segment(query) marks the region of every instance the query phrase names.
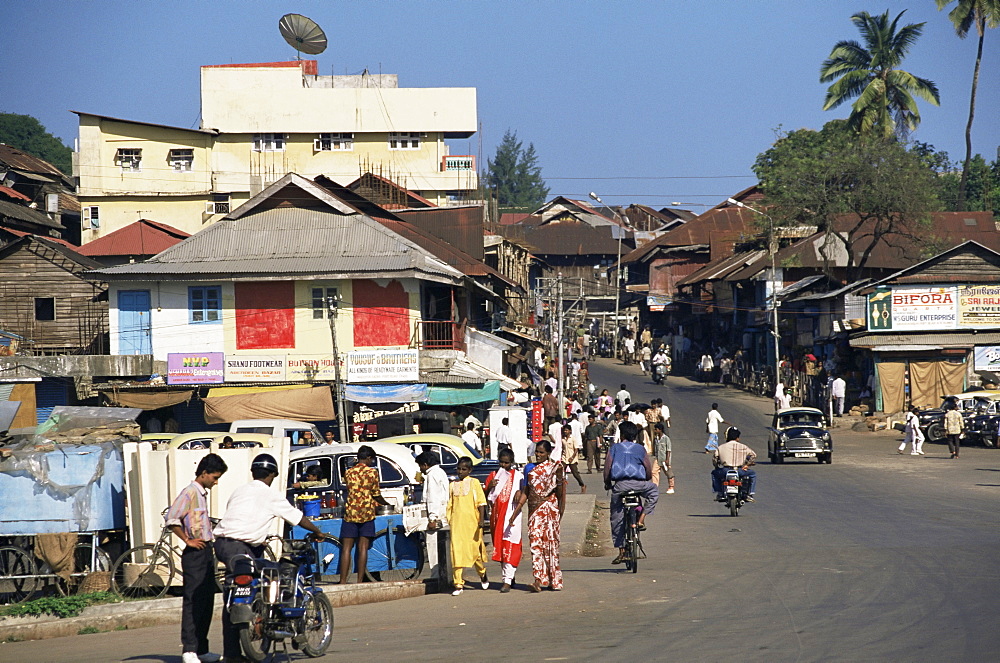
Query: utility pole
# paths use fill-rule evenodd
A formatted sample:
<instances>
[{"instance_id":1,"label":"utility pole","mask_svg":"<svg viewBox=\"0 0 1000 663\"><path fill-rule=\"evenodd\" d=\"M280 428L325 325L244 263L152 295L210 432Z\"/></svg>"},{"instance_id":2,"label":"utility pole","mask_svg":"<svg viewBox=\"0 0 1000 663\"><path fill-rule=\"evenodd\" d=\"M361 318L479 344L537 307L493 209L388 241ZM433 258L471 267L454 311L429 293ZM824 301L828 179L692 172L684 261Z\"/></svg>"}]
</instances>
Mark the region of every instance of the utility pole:
<instances>
[{"instance_id":1,"label":"utility pole","mask_svg":"<svg viewBox=\"0 0 1000 663\"><path fill-rule=\"evenodd\" d=\"M560 412L560 418L563 418L563 406L565 375L565 357L563 315L563 292L562 275L560 271L557 277L557 318L557 330L556 334L557 338L558 355L557 368L557 400L559 404Z\"/></svg>"},{"instance_id":2,"label":"utility pole","mask_svg":"<svg viewBox=\"0 0 1000 663\"><path fill-rule=\"evenodd\" d=\"M344 391L342 381L336 329L336 321L339 308L336 297L329 295L326 299L328 310L328 316L331 333L335 378L335 389L337 408L338 427L340 435L340 443L345 444L352 440L348 438L346 409L344 399Z\"/></svg>"}]
</instances>

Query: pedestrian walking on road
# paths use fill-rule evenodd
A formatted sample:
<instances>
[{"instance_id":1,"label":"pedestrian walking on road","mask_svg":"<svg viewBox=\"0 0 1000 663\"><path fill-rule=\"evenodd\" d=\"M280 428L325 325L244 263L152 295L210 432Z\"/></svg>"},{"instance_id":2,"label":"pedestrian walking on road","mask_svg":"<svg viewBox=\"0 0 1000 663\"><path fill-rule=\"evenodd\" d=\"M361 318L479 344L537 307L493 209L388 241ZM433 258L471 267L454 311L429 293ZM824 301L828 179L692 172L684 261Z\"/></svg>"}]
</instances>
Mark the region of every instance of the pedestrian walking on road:
<instances>
[{"instance_id":1,"label":"pedestrian walking on road","mask_svg":"<svg viewBox=\"0 0 1000 663\"><path fill-rule=\"evenodd\" d=\"M202 458L197 467L195 480L181 491L169 509L166 518L166 525L185 545L181 558L183 582L182 619L181 623L182 663L212 663L221 659L220 655L210 652L208 637L214 606L216 560L213 548L213 535L208 506L208 491L216 485L219 479L228 469L223 459L215 453L209 453Z\"/></svg>"},{"instance_id":2,"label":"pedestrian walking on road","mask_svg":"<svg viewBox=\"0 0 1000 663\"><path fill-rule=\"evenodd\" d=\"M924 441L924 434L920 428L918 414L917 416L918 409L913 405L905 416L905 432L903 440L898 449L898 454L903 454L907 443L911 443L911 455L925 455L922 450L922 446Z\"/></svg>"},{"instance_id":3,"label":"pedestrian walking on road","mask_svg":"<svg viewBox=\"0 0 1000 663\"><path fill-rule=\"evenodd\" d=\"M958 458L960 450L960 439L964 426L964 421L955 404L951 404L944 417L944 425L948 440L948 445L952 460Z\"/></svg>"},{"instance_id":4,"label":"pedestrian walking on road","mask_svg":"<svg viewBox=\"0 0 1000 663\"><path fill-rule=\"evenodd\" d=\"M718 411L718 403L712 403L711 409L708 414L706 420L706 431L708 438L705 448L705 453L713 453L718 449L719 443L718 433L720 424L726 423L721 415Z\"/></svg>"},{"instance_id":5,"label":"pedestrian walking on road","mask_svg":"<svg viewBox=\"0 0 1000 663\"><path fill-rule=\"evenodd\" d=\"M348 492L340 538L342 542L339 568L340 584L346 584L349 577L355 542L357 542L357 553L356 568L358 576L358 584L362 582L363 575L367 567L368 550L375 533L376 504L385 505L390 504L380 495L379 474L375 466L377 459L374 451L368 444L358 448L356 464L345 472L344 479Z\"/></svg>"},{"instance_id":6,"label":"pedestrian walking on road","mask_svg":"<svg viewBox=\"0 0 1000 663\"><path fill-rule=\"evenodd\" d=\"M671 466L672 446L670 438L665 432L665 426L663 422L659 422L654 425L653 451L654 469L654 481L659 487L658 473L662 470L666 476L668 481L668 487L667 494L674 494L675 482L675 476Z\"/></svg>"},{"instance_id":7,"label":"pedestrian walking on road","mask_svg":"<svg viewBox=\"0 0 1000 663\"><path fill-rule=\"evenodd\" d=\"M458 478L451 483L447 511L447 518L451 528L451 547L453 574L454 596L460 595L464 588L463 570L467 567L473 567L479 575L482 589L489 589L486 566L486 553L483 535L483 524L486 520L486 499L481 483L470 476L472 469L472 459L464 456L458 463L457 470Z\"/></svg>"},{"instance_id":8,"label":"pedestrian walking on road","mask_svg":"<svg viewBox=\"0 0 1000 663\"><path fill-rule=\"evenodd\" d=\"M443 529L447 526L446 514L449 497L449 480L443 468L441 468L438 453L431 451L424 451L415 458L423 478L423 501L427 508L428 526L425 534L426 556L431 578L438 580L440 588L444 586L446 575L439 562L439 539L447 540L447 530Z\"/></svg>"},{"instance_id":9,"label":"pedestrian walking on road","mask_svg":"<svg viewBox=\"0 0 1000 663\"><path fill-rule=\"evenodd\" d=\"M520 481L517 472L514 468L514 454L506 450L499 453L500 469L487 476L486 490L487 500L491 507L490 518L493 547L492 559L501 564L502 580L501 593L508 593L513 585L516 571L522 555L522 533L521 529L522 521L520 510L513 512L513 507L517 502Z\"/></svg>"},{"instance_id":10,"label":"pedestrian walking on road","mask_svg":"<svg viewBox=\"0 0 1000 663\"><path fill-rule=\"evenodd\" d=\"M573 427L569 424L565 424L561 429L562 449L562 463L568 468L579 485L581 493L586 493L586 486L579 472L578 461L578 451L574 439Z\"/></svg>"},{"instance_id":11,"label":"pedestrian walking on road","mask_svg":"<svg viewBox=\"0 0 1000 663\"><path fill-rule=\"evenodd\" d=\"M562 590L563 582L559 559L560 533L560 522L565 509L565 482L563 465L551 458L552 445L544 440L536 446L535 456L539 462L525 466L522 489L513 513L518 514L526 502L529 513L528 519L534 581L530 588L534 592L539 592L547 586L554 590ZM514 520L513 515L509 522Z\"/></svg>"},{"instance_id":12,"label":"pedestrian walking on road","mask_svg":"<svg viewBox=\"0 0 1000 663\"><path fill-rule=\"evenodd\" d=\"M618 406L623 409L626 407L631 400L631 396L630 392L626 389L626 384L622 383L620 389L616 394L615 399Z\"/></svg>"},{"instance_id":13,"label":"pedestrian walking on road","mask_svg":"<svg viewBox=\"0 0 1000 663\"><path fill-rule=\"evenodd\" d=\"M595 466L599 473L602 469L601 460L601 442L603 441L604 425L598 421L593 413L588 415L589 422L584 432L585 447L587 454L586 458L587 462L587 473L591 474Z\"/></svg>"},{"instance_id":14,"label":"pedestrian walking on road","mask_svg":"<svg viewBox=\"0 0 1000 663\"><path fill-rule=\"evenodd\" d=\"M846 392L846 381L839 375L831 382L831 397L833 401L835 417L843 417Z\"/></svg>"}]
</instances>

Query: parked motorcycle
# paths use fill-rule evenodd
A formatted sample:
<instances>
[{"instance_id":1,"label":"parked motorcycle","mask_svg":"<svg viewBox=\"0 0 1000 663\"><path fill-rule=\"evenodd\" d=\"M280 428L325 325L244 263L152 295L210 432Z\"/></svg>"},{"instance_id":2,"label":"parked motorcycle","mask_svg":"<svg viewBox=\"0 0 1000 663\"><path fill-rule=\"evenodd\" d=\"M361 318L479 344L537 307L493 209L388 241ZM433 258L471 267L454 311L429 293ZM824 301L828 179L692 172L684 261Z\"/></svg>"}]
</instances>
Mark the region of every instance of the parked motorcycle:
<instances>
[{"instance_id":1,"label":"parked motorcycle","mask_svg":"<svg viewBox=\"0 0 1000 663\"><path fill-rule=\"evenodd\" d=\"M730 516L737 517L739 514L739 509L747 503L747 487L744 486L744 482L735 468L728 468L724 479L722 483L723 491L723 497L718 498L730 511Z\"/></svg>"},{"instance_id":2,"label":"parked motorcycle","mask_svg":"<svg viewBox=\"0 0 1000 663\"><path fill-rule=\"evenodd\" d=\"M315 583L317 554L315 545L305 540L283 541L283 554L279 562L243 555L232 561L233 569L226 581L226 598L231 621L240 629L240 644L246 658L259 663L267 658L271 647L290 639L293 649L300 649L309 657L319 657L325 654L331 642L334 625L332 607L328 598Z\"/></svg>"}]
</instances>

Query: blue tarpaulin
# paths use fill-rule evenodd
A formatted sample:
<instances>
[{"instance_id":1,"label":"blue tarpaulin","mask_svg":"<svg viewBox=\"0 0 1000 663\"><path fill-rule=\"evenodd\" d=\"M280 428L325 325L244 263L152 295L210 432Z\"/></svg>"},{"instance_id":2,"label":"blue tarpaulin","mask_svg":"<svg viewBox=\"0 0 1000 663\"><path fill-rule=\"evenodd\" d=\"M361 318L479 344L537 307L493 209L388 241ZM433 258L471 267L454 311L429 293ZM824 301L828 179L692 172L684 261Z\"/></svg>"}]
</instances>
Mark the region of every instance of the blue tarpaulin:
<instances>
[{"instance_id":1,"label":"blue tarpaulin","mask_svg":"<svg viewBox=\"0 0 1000 663\"><path fill-rule=\"evenodd\" d=\"M428 385L423 383L413 384L361 385L346 385L345 392L345 398L351 401L363 403L374 403L391 402L395 403L428 402Z\"/></svg>"},{"instance_id":2,"label":"blue tarpaulin","mask_svg":"<svg viewBox=\"0 0 1000 663\"><path fill-rule=\"evenodd\" d=\"M426 402L430 405L453 405L477 403L496 400L500 398L500 381L490 381L481 386L430 386Z\"/></svg>"}]
</instances>

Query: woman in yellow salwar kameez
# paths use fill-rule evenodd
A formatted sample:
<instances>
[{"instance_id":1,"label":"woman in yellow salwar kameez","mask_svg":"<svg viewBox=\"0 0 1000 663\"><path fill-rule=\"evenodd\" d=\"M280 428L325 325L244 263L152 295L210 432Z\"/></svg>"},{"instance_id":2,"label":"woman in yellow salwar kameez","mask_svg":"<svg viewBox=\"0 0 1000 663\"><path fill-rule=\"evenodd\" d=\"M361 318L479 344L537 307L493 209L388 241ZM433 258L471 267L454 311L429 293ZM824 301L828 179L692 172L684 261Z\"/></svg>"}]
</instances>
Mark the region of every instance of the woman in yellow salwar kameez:
<instances>
[{"instance_id":1,"label":"woman in yellow salwar kameez","mask_svg":"<svg viewBox=\"0 0 1000 663\"><path fill-rule=\"evenodd\" d=\"M481 579L481 585L484 590L489 588L486 567L487 556L484 542L482 525L485 520L487 503L481 483L476 479L470 477L472 462L470 458L466 457L459 460L457 468L458 479L450 484L447 517L451 530L451 551L453 571L454 595L460 595L464 588L463 570L467 567L474 567Z\"/></svg>"}]
</instances>

